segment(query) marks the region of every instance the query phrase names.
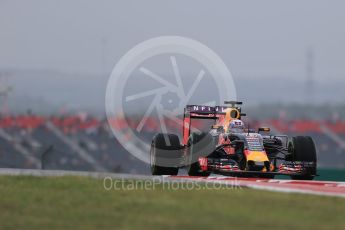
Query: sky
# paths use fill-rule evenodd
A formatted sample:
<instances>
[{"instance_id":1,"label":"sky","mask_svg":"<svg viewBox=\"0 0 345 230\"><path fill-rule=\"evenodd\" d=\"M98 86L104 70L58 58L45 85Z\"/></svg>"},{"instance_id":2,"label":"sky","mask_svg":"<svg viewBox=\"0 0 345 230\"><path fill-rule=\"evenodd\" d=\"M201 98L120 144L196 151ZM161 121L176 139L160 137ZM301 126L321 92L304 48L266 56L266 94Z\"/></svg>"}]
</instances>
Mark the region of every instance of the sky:
<instances>
[{"instance_id":1,"label":"sky","mask_svg":"<svg viewBox=\"0 0 345 230\"><path fill-rule=\"evenodd\" d=\"M312 49L314 56L314 79L318 82L342 82L345 78L345 58L344 1L293 0L287 1L268 0L254 1L220 1L195 0L187 1L181 0L171 1L153 0L141 1L125 0L121 1L105 0L0 0L0 72L9 70L32 71L57 71L67 75L60 82L68 82L68 78L74 74L89 76L108 76L119 59L136 44L157 36L174 35L192 38L206 45L218 54L229 68L235 78L258 79L262 77L295 80L304 79L306 74L306 51ZM32 88L28 87L27 95ZM19 84L17 79L13 84Z\"/></svg>"},{"instance_id":2,"label":"sky","mask_svg":"<svg viewBox=\"0 0 345 230\"><path fill-rule=\"evenodd\" d=\"M310 46L314 48L316 67L315 76L322 79L325 75L336 78L345 76L344 58L345 48L344 11L345 5L344 1L266 1L202 1L198 0L190 1L131 1L55 0L0 0L0 26L1 30L0 57L1 68L40 69L53 69L67 72L96 73L101 72L103 67L107 73L120 57L128 50L136 44L153 37L165 35L177 35L192 38L205 44L218 53L225 61L234 74L247 75L273 75L278 74L299 76L304 74L304 62L306 49ZM101 62L105 55L105 65ZM104 55L102 48L106 46Z\"/></svg>"}]
</instances>

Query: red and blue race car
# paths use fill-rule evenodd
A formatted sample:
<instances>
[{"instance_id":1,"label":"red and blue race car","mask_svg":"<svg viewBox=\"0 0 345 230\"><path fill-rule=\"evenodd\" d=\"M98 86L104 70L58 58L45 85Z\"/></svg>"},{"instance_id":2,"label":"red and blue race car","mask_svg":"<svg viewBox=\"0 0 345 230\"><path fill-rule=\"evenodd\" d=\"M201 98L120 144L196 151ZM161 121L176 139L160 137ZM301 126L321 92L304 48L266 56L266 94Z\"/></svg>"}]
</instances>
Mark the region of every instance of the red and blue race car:
<instances>
[{"instance_id":1,"label":"red and blue race car","mask_svg":"<svg viewBox=\"0 0 345 230\"><path fill-rule=\"evenodd\" d=\"M181 144L178 136L174 134L159 133L155 135L152 141L150 153L151 161L151 170L153 175L177 175L180 168L185 168L190 176L208 176L212 173L226 175L251 177L272 178L276 175L289 175L293 179L298 179L311 180L316 176L317 164L316 150L315 145L311 137L307 136L298 136L289 138L287 135L269 135L270 128L263 127L256 130L252 130L245 126L241 118L245 115L239 106L243 102L231 101L226 101L224 106L215 106L187 105L184 111L182 140ZM213 120L213 124L208 132L204 132L193 127L192 123L194 119L208 119Z\"/></svg>"}]
</instances>

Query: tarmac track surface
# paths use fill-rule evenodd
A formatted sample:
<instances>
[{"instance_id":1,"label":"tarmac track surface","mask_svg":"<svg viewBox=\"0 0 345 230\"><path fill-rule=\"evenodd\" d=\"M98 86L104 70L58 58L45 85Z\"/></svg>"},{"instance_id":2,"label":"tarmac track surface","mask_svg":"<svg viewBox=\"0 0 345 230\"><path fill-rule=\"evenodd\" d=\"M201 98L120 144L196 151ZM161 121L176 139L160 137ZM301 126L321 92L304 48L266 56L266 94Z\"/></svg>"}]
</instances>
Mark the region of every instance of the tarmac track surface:
<instances>
[{"instance_id":1,"label":"tarmac track surface","mask_svg":"<svg viewBox=\"0 0 345 230\"><path fill-rule=\"evenodd\" d=\"M34 176L82 176L102 179L107 178L125 180L150 180L158 182L172 183L176 182L195 183L204 184L223 185L241 187L289 193L298 193L319 195L330 196L345 197L345 182L317 181L286 180L251 178L240 178L224 176L197 177L185 176L151 176L128 174L109 173L99 172L64 171L62 170L48 170L26 169L10 169L2 168L0 171L0 175L6 175L15 176L19 175Z\"/></svg>"}]
</instances>

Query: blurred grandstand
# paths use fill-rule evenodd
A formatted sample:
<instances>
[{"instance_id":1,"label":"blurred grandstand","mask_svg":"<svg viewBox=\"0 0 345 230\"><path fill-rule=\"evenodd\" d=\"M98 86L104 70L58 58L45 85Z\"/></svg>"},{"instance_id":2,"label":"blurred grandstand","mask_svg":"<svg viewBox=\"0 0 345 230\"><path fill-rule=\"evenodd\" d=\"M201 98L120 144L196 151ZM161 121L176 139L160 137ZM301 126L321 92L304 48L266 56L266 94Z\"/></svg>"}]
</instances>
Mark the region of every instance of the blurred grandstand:
<instances>
[{"instance_id":1,"label":"blurred grandstand","mask_svg":"<svg viewBox=\"0 0 345 230\"><path fill-rule=\"evenodd\" d=\"M83 113L75 115L53 116L40 116L29 113L24 115L6 115L0 117L0 167L13 168L37 168L94 171L105 171L129 173L149 173L149 167L125 151L114 137L105 118L99 118ZM311 135L315 140L318 151L319 166L326 168L345 168L345 120L327 120L293 119L280 119L263 119L259 121L247 120L252 128L260 126L270 126L273 132L291 135ZM160 128L153 119L148 119L142 134L149 140ZM167 122L169 129L181 133L180 127L172 122ZM115 120L110 123L117 129L125 129L120 120ZM132 116L127 123L134 125L140 121ZM196 123L195 126L203 126L203 123Z\"/></svg>"}]
</instances>

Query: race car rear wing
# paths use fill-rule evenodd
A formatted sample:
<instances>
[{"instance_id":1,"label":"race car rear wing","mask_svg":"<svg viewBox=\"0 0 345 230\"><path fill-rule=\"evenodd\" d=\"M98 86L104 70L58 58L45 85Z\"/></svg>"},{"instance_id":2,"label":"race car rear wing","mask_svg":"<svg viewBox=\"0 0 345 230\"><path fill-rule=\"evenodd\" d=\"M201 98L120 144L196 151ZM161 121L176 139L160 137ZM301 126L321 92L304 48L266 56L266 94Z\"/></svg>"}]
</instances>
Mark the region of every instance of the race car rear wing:
<instances>
[{"instance_id":1,"label":"race car rear wing","mask_svg":"<svg viewBox=\"0 0 345 230\"><path fill-rule=\"evenodd\" d=\"M211 107L213 106L195 105L187 105L185 109L185 113L189 113L192 116L202 117L204 116L206 118L210 117L207 115L211 115L215 116L218 114L225 114L225 110L228 108L232 108L229 106L217 106Z\"/></svg>"},{"instance_id":2,"label":"race car rear wing","mask_svg":"<svg viewBox=\"0 0 345 230\"><path fill-rule=\"evenodd\" d=\"M216 120L225 116L226 112L227 109L232 108L237 111L238 115L237 117L240 118L241 116L245 116L245 114L241 112L241 108L235 106L242 104L242 102L230 101L226 101L225 104L230 104L230 106L216 106L194 105L187 105L184 110L183 134L183 144L186 145L188 141L189 135L190 137L191 120L194 119L214 119Z\"/></svg>"}]
</instances>

